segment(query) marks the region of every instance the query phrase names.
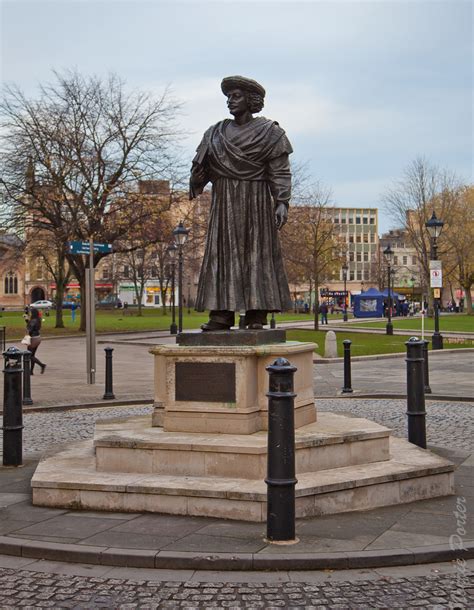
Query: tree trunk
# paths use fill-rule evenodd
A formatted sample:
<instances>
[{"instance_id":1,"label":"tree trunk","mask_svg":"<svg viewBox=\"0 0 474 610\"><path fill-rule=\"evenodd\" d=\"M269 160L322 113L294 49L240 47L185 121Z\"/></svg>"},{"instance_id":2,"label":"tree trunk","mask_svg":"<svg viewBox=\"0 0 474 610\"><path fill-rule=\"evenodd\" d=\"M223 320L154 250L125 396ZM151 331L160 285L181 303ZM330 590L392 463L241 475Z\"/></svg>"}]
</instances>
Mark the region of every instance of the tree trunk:
<instances>
[{"instance_id":1,"label":"tree trunk","mask_svg":"<svg viewBox=\"0 0 474 610\"><path fill-rule=\"evenodd\" d=\"M65 327L63 318L63 314L62 305L64 297L64 284L56 283L56 292L55 301L56 305L55 318L55 328L63 328Z\"/></svg>"},{"instance_id":2,"label":"tree trunk","mask_svg":"<svg viewBox=\"0 0 474 610\"><path fill-rule=\"evenodd\" d=\"M471 285L467 286L463 286L464 291L465 295L465 302L466 314L469 315L473 315L472 304L471 289Z\"/></svg>"}]
</instances>

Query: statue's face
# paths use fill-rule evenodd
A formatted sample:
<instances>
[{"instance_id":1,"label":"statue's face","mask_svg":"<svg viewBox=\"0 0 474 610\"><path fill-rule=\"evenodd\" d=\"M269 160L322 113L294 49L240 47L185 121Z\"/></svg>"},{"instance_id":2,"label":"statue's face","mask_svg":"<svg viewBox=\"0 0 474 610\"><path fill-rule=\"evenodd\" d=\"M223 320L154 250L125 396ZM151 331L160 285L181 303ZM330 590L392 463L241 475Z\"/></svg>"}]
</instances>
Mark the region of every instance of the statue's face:
<instances>
[{"instance_id":1,"label":"statue's face","mask_svg":"<svg viewBox=\"0 0 474 610\"><path fill-rule=\"evenodd\" d=\"M227 105L229 109L230 114L234 116L240 115L248 111L248 105L246 96L244 91L240 89L233 89L228 92L227 97Z\"/></svg>"}]
</instances>

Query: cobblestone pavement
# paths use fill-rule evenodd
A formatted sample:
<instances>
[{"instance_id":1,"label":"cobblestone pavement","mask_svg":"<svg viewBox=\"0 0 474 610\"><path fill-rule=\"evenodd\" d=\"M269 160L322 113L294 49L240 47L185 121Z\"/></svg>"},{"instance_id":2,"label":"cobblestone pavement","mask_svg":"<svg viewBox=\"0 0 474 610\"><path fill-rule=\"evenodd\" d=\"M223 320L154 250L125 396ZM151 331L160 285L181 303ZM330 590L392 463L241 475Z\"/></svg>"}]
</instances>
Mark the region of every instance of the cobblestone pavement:
<instances>
[{"instance_id":1,"label":"cobblestone pavement","mask_svg":"<svg viewBox=\"0 0 474 610\"><path fill-rule=\"evenodd\" d=\"M474 447L474 403L460 402L438 402L426 400L426 419L427 441L430 446L449 447L472 451ZM407 438L407 400L369 399L322 399L316 398L317 409L321 411L331 411L366 418L388 427L393 431L393 435L403 438Z\"/></svg>"},{"instance_id":2,"label":"cobblestone pavement","mask_svg":"<svg viewBox=\"0 0 474 610\"><path fill-rule=\"evenodd\" d=\"M139 609L170 608L281 608L308 610L314 608L331 610L353 608L373 609L392 608L470 608L474 602L474 583L463 572L396 578L379 575L369 580L322 582L254 582L248 583L187 581L183 582L136 579L88 577L7 569L0 568L0 608L72 608L76 609L95 608Z\"/></svg>"},{"instance_id":3,"label":"cobblestone pavement","mask_svg":"<svg viewBox=\"0 0 474 610\"><path fill-rule=\"evenodd\" d=\"M69 442L91 438L94 430L94 422L99 419L123 417L151 413L152 406L114 407L57 412L26 413L24 417L24 446L26 455L36 455L48 449L56 448ZM430 446L451 447L471 451L474 446L474 403L438 402L427 402L427 438ZM396 436L407 438L406 400L364 399L316 399L317 410L338 412L370 419L390 428ZM3 442L0 437L0 449Z\"/></svg>"}]
</instances>

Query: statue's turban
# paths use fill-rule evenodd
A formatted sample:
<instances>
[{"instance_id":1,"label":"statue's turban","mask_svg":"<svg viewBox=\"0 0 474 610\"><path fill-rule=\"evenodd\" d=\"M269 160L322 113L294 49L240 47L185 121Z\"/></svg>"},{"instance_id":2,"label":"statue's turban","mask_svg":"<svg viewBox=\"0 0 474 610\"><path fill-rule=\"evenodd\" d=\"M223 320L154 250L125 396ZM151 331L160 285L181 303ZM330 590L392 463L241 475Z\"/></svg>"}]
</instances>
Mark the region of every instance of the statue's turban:
<instances>
[{"instance_id":1,"label":"statue's turban","mask_svg":"<svg viewBox=\"0 0 474 610\"><path fill-rule=\"evenodd\" d=\"M230 90L235 89L241 89L250 92L259 94L263 99L266 93L264 88L257 81L241 76L238 75L226 77L222 80L221 87L223 93L227 95Z\"/></svg>"}]
</instances>

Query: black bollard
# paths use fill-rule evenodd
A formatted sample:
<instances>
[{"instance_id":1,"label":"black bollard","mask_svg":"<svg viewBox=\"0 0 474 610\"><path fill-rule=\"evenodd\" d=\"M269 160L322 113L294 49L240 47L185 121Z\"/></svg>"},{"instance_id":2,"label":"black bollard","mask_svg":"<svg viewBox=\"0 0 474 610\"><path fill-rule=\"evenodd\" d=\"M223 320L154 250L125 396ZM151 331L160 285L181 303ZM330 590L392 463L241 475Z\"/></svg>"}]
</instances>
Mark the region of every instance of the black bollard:
<instances>
[{"instance_id":1,"label":"black bollard","mask_svg":"<svg viewBox=\"0 0 474 610\"><path fill-rule=\"evenodd\" d=\"M245 313L240 313L239 316L239 321L238 328L241 330L245 330L246 328L246 326Z\"/></svg>"},{"instance_id":2,"label":"black bollard","mask_svg":"<svg viewBox=\"0 0 474 610\"><path fill-rule=\"evenodd\" d=\"M22 401L23 405L29 405L34 404L31 395L31 353L28 349L23 352L23 396Z\"/></svg>"},{"instance_id":3,"label":"black bollard","mask_svg":"<svg viewBox=\"0 0 474 610\"><path fill-rule=\"evenodd\" d=\"M104 348L106 361L105 362L106 366L105 369L105 392L102 399L115 399L115 396L113 392L113 381L112 358L112 353L114 350L110 347Z\"/></svg>"},{"instance_id":4,"label":"black bollard","mask_svg":"<svg viewBox=\"0 0 474 610\"><path fill-rule=\"evenodd\" d=\"M276 327L275 313L273 311L272 313L270 323L270 329L275 329Z\"/></svg>"},{"instance_id":5,"label":"black bollard","mask_svg":"<svg viewBox=\"0 0 474 610\"><path fill-rule=\"evenodd\" d=\"M295 486L297 482L295 473L294 399L296 395L293 390L293 376L297 369L284 358L277 358L274 363L266 368L270 376L268 398L268 448L267 477L264 481L267 485L267 540L272 541L295 541Z\"/></svg>"},{"instance_id":6,"label":"black bollard","mask_svg":"<svg viewBox=\"0 0 474 610\"><path fill-rule=\"evenodd\" d=\"M4 360L4 392L3 415L3 466L22 466L22 434L23 426L22 403L22 369L21 365L22 357L22 351L15 347L11 347L3 352Z\"/></svg>"},{"instance_id":7,"label":"black bollard","mask_svg":"<svg viewBox=\"0 0 474 610\"><path fill-rule=\"evenodd\" d=\"M429 360L428 351L429 341L424 340L423 352L424 362L424 390L425 394L432 393L429 382Z\"/></svg>"},{"instance_id":8,"label":"black bollard","mask_svg":"<svg viewBox=\"0 0 474 610\"><path fill-rule=\"evenodd\" d=\"M351 356L350 352L351 346L351 340L343 340L344 352L344 386L342 389L342 393L352 393L353 391L351 384Z\"/></svg>"},{"instance_id":9,"label":"black bollard","mask_svg":"<svg viewBox=\"0 0 474 610\"><path fill-rule=\"evenodd\" d=\"M424 342L416 337L412 337L405 344L407 347L407 405L408 427L408 441L422 448L426 448L426 418L424 388L424 376L423 372L424 364L423 352Z\"/></svg>"}]
</instances>

